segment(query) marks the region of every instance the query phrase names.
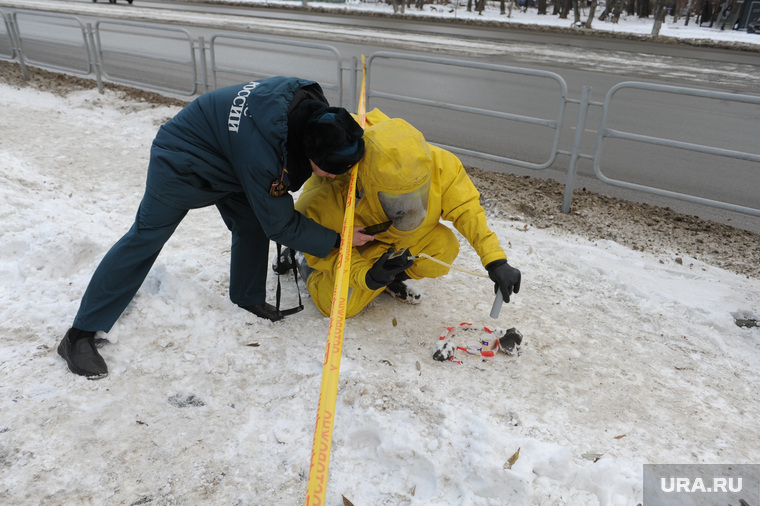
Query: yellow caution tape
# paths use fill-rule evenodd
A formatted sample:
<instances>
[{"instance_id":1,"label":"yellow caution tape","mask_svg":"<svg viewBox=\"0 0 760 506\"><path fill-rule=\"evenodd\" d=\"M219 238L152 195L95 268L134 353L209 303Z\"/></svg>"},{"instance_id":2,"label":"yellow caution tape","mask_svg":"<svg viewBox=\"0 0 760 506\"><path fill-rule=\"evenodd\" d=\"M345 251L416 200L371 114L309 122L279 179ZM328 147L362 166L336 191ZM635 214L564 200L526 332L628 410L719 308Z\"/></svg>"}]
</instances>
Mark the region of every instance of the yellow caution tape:
<instances>
[{"instance_id":1,"label":"yellow caution tape","mask_svg":"<svg viewBox=\"0 0 760 506\"><path fill-rule=\"evenodd\" d=\"M357 172L358 163L351 170L350 179L341 236L341 242L332 302L328 335L324 361L314 437L305 505L310 506L320 506L325 504L332 435L335 419L335 413L348 295L348 284L351 260ZM366 104L365 89L366 67L364 55L362 55L362 77L358 108L359 123L364 129L366 122Z\"/></svg>"}]
</instances>

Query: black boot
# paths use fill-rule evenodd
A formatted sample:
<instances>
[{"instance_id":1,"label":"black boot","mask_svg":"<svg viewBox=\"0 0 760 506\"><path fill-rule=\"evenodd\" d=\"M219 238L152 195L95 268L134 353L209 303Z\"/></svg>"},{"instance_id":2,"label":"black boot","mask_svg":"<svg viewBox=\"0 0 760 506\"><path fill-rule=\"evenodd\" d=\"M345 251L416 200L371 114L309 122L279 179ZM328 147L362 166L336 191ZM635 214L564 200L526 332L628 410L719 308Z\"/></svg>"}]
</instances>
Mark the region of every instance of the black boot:
<instances>
[{"instance_id":1,"label":"black boot","mask_svg":"<svg viewBox=\"0 0 760 506\"><path fill-rule=\"evenodd\" d=\"M94 341L95 332L83 331L79 329L71 328L67 332L58 347L58 352L66 361L70 370L74 373L80 375L85 376L89 379L99 379L107 376L108 372L107 365L96 349Z\"/></svg>"},{"instance_id":2,"label":"black boot","mask_svg":"<svg viewBox=\"0 0 760 506\"><path fill-rule=\"evenodd\" d=\"M283 316L282 312L278 310L273 306L265 302L265 303L257 305L247 306L240 306L244 309L252 313L261 318L268 319L272 321L276 321L281 320Z\"/></svg>"}]
</instances>

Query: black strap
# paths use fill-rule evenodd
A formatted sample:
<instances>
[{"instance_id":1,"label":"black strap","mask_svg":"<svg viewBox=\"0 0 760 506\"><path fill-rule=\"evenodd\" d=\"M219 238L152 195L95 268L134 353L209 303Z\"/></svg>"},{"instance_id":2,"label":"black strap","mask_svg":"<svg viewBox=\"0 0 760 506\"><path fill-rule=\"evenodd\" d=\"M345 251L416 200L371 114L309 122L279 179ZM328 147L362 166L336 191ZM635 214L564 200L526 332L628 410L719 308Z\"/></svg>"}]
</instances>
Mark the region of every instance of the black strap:
<instances>
[{"instance_id":1,"label":"black strap","mask_svg":"<svg viewBox=\"0 0 760 506\"><path fill-rule=\"evenodd\" d=\"M284 316L286 316L297 313L304 309L302 302L298 280L298 271L295 258L295 249L289 248L291 260L291 264L294 276L299 303L298 306L280 311L281 297L280 268L280 262L282 245L277 242L277 262L278 268L276 298L276 310Z\"/></svg>"}]
</instances>

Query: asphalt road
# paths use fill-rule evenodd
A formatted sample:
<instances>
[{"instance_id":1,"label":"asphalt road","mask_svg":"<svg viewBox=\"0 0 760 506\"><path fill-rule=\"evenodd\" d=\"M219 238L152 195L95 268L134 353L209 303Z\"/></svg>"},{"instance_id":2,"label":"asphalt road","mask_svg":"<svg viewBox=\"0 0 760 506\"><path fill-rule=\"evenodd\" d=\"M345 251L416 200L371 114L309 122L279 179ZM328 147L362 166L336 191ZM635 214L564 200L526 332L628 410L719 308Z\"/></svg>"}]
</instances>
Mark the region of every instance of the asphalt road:
<instances>
[{"instance_id":1,"label":"asphalt road","mask_svg":"<svg viewBox=\"0 0 760 506\"><path fill-rule=\"evenodd\" d=\"M58 7L85 19L112 19L146 22L161 18L187 30L194 37L223 33L252 35L327 44L338 50L344 70L352 57L386 51L553 72L566 84L568 98L558 140L559 156L552 158L553 131L544 127L370 97L369 105L409 120L433 142L480 151L534 165L550 165L541 171L462 155L463 161L490 170L566 180L578 109L577 102L584 86L590 88L591 102L582 137L578 175L574 186L631 200L643 201L760 232L760 218L607 185L595 178L591 161L582 156L593 154L605 94L622 81L636 81L751 95L760 95L760 53L754 52L497 28L359 16L349 16L191 3L138 1L134 4L93 4L88 0L57 2ZM545 119L557 118L562 88L551 79L455 66L377 59L371 69L371 89L426 100ZM760 106L624 89L616 94L610 108L611 128L760 155ZM601 149L600 169L607 177L760 209L760 167L758 163L655 147L624 141L606 140ZM330 63L299 49L263 43L253 59L248 49L229 44L228 60L245 59L266 72L304 75L324 82L336 80ZM156 41L130 38L115 29L107 31L115 45L122 42L137 51L151 51ZM125 75L151 70L125 61ZM51 21L31 18L25 30L32 32L34 23ZM195 13L202 14L203 22L184 20ZM352 108L348 93L343 93L343 105ZM59 60L71 52L59 47Z\"/></svg>"}]
</instances>

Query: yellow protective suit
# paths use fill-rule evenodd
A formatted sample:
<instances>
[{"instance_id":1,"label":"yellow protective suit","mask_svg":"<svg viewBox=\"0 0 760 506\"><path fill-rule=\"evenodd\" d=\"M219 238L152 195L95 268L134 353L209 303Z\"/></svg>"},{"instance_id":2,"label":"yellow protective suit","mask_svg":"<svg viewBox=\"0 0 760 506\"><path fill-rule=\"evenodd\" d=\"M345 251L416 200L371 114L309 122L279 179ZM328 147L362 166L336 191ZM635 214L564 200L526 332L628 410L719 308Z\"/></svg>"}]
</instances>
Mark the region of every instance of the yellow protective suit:
<instances>
[{"instance_id":1,"label":"yellow protective suit","mask_svg":"<svg viewBox=\"0 0 760 506\"><path fill-rule=\"evenodd\" d=\"M452 264L459 251L459 241L451 230L439 220L449 221L469 241L480 257L483 265L507 257L495 234L488 228L485 213L479 201L480 194L466 173L460 160L452 153L427 143L419 131L402 119L392 119L377 109L368 112L364 137L366 152L358 166L355 225L369 226L389 220L378 197L415 193L427 196L427 210L412 218L413 230L400 230L395 224L388 231L378 234L376 240L352 251L347 317L354 316L384 290L370 290L365 282L367 273L377 259L391 247L398 251L408 247L412 255L425 253L448 264ZM334 179L312 176L305 185L295 207L302 215L338 232L342 229L350 172ZM335 249L324 259L305 254L308 264L314 269L307 281L307 287L317 307L325 316L330 314L339 249ZM449 268L422 257L406 273L413 279L441 276L448 273Z\"/></svg>"}]
</instances>

